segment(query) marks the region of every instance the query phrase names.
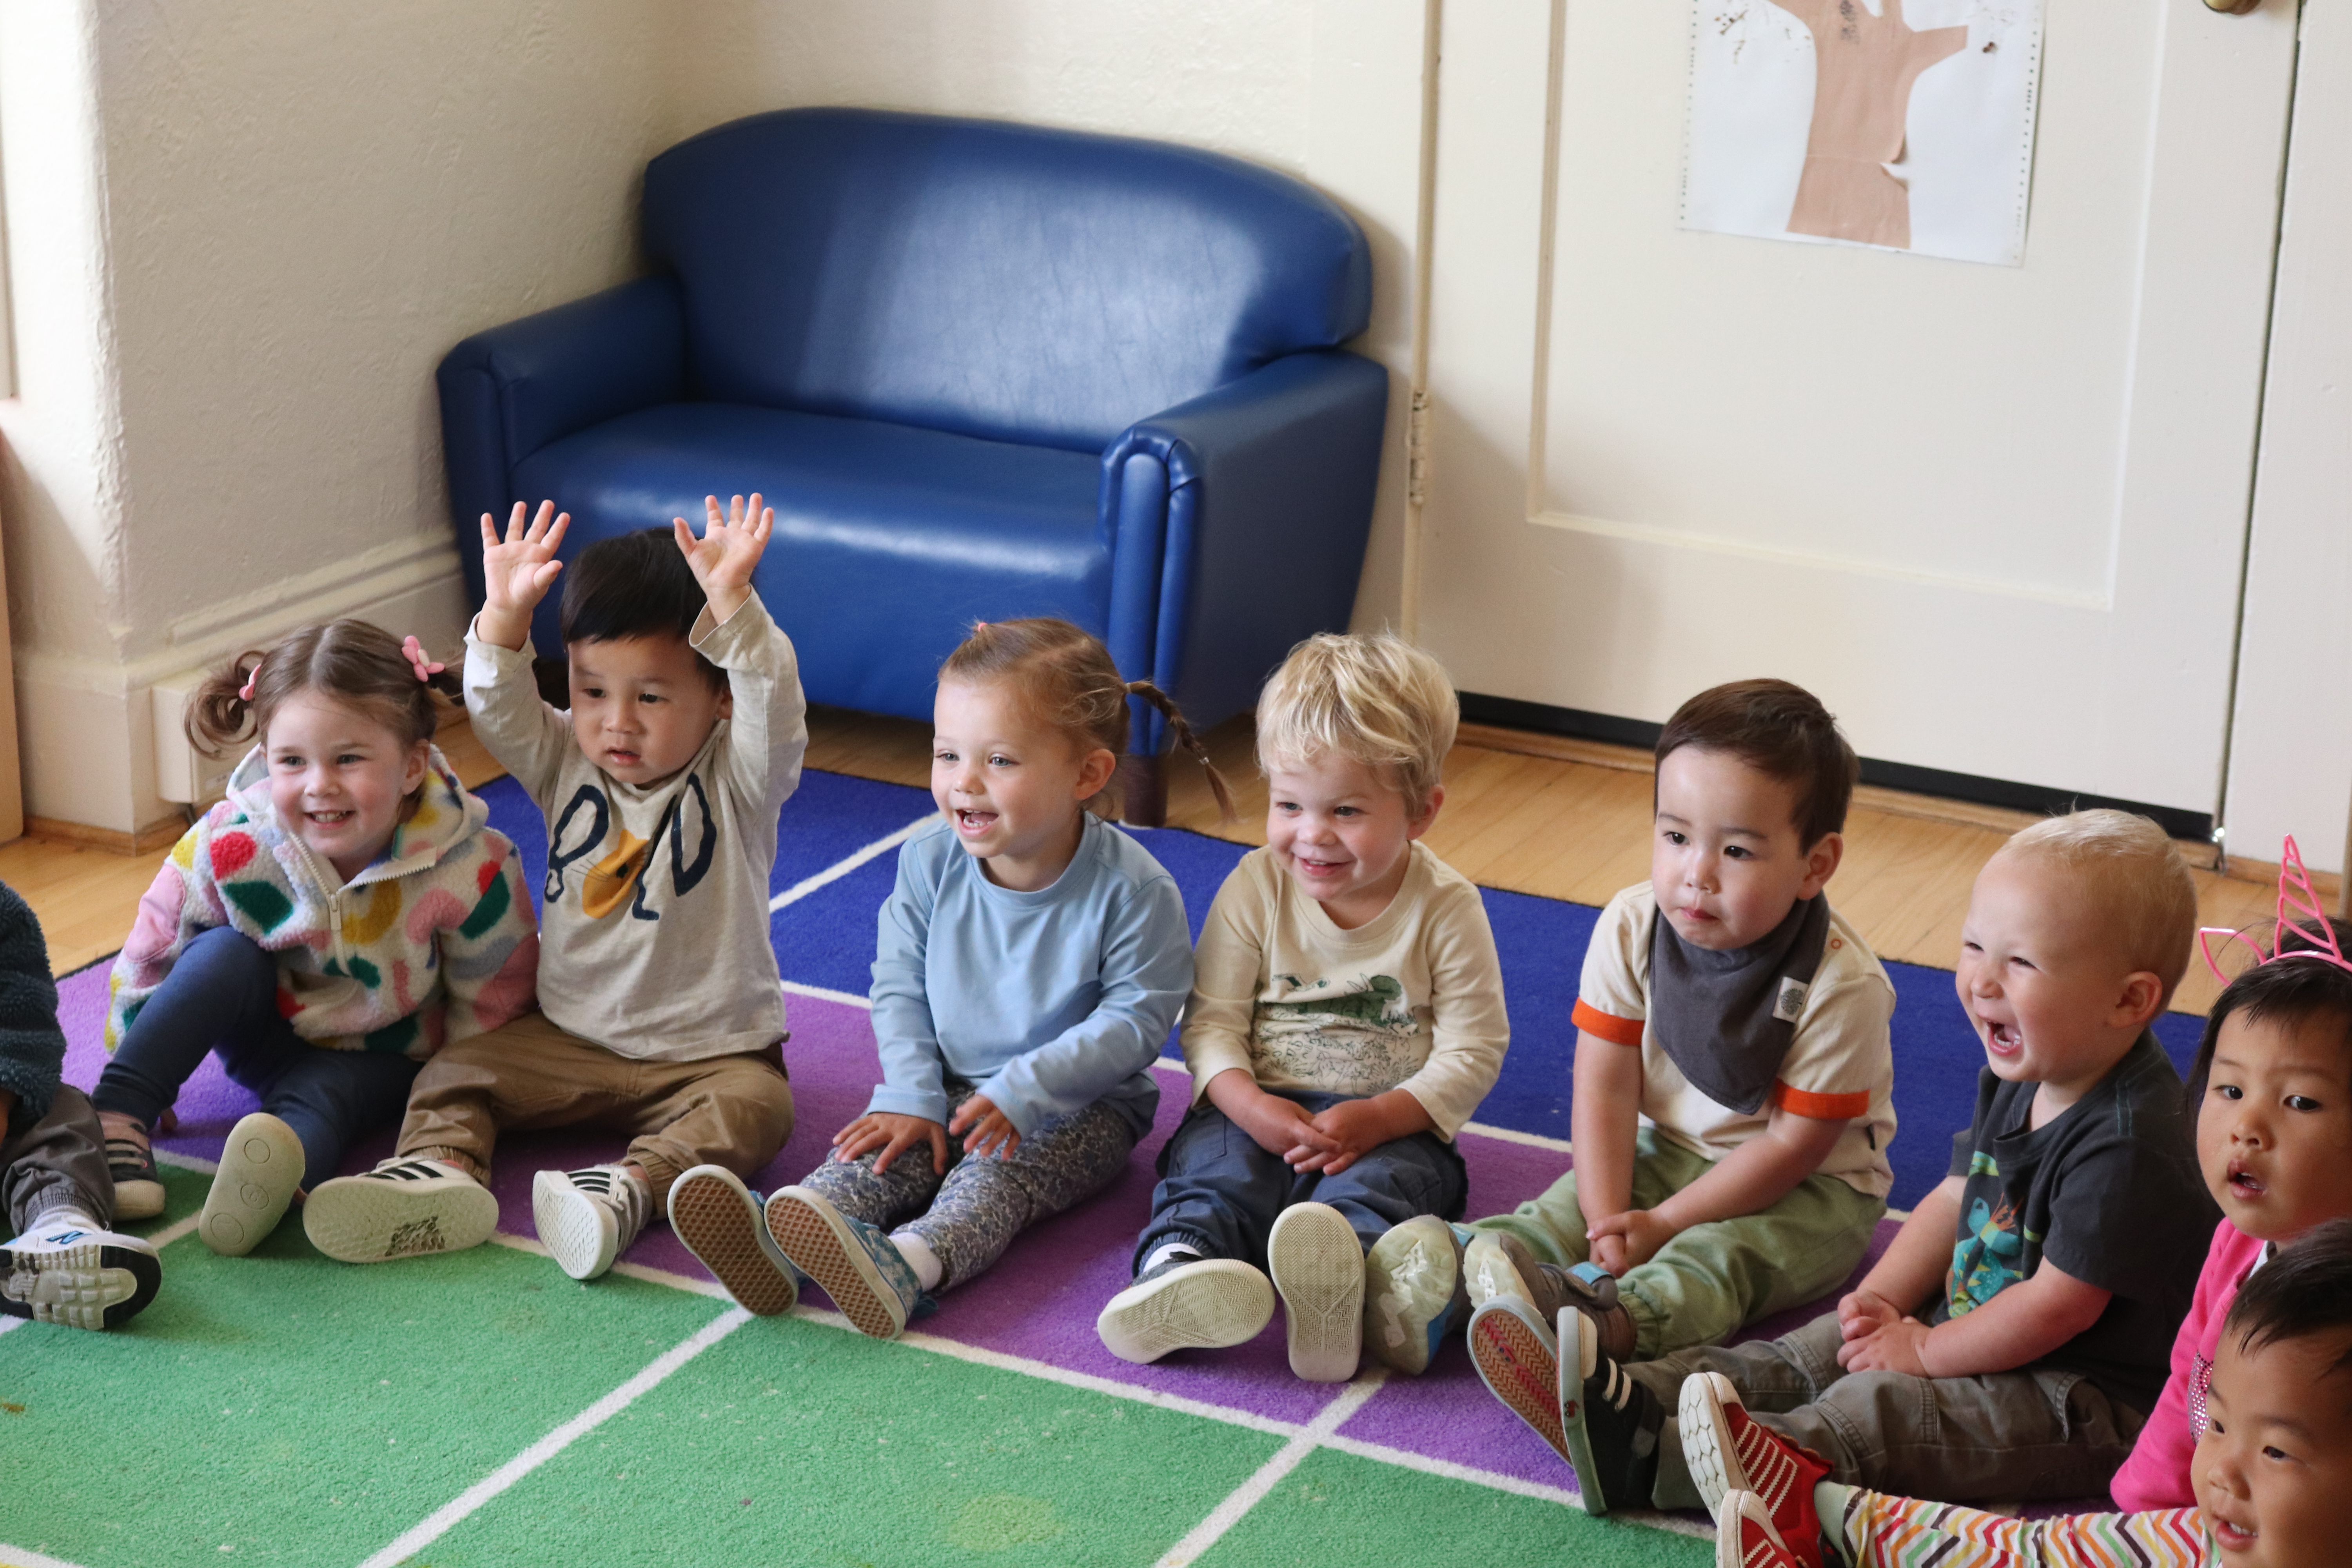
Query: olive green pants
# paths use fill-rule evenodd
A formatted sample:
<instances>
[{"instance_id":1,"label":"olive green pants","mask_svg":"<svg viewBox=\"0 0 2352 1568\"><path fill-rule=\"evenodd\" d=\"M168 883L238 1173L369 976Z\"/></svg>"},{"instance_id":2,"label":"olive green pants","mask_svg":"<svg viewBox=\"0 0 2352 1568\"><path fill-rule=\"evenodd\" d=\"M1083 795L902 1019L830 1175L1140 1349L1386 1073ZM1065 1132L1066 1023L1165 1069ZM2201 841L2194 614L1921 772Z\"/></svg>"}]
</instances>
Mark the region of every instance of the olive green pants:
<instances>
[{"instance_id":1,"label":"olive green pants","mask_svg":"<svg viewBox=\"0 0 2352 1568\"><path fill-rule=\"evenodd\" d=\"M1692 1226L1618 1281L1620 1296L1637 1329L1635 1360L1650 1359L1691 1346L1719 1343L1746 1324L1775 1312L1817 1300L1843 1282L1863 1258L1886 1206L1883 1199L1864 1195L1836 1177L1814 1174L1759 1213ZM1542 1260L1566 1266L1585 1262L1591 1253L1573 1171L1511 1214L1472 1221L1472 1227L1516 1235ZM1714 1163L1644 1127L1638 1133L1632 1184L1632 1205L1652 1209L1704 1175Z\"/></svg>"}]
</instances>

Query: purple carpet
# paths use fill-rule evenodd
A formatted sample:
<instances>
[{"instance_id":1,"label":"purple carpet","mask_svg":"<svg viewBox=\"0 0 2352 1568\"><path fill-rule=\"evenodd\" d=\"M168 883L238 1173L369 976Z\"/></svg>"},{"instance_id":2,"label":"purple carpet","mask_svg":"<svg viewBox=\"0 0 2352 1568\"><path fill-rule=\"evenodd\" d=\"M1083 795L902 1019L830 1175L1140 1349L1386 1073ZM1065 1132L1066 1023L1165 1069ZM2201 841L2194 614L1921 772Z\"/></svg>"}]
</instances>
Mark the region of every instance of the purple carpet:
<instances>
[{"instance_id":1,"label":"purple carpet","mask_svg":"<svg viewBox=\"0 0 2352 1568\"><path fill-rule=\"evenodd\" d=\"M1220 1352L1181 1352L1150 1367L1130 1366L1104 1352L1092 1328L1099 1306L1127 1281L1130 1248L1148 1210L1154 1157L1183 1110L1183 1080L1165 1073L1155 1134L1138 1149L1122 1181L1092 1202L1024 1236L992 1273L947 1297L924 1331L967 1344L1195 1401L1296 1423L1309 1420L1339 1387L1300 1383L1287 1373L1279 1316L1255 1342ZM1569 1473L1537 1437L1485 1392L1458 1342L1420 1379L1393 1379L1342 1427L1342 1436L1544 1484L1570 1486ZM856 1006L794 995L788 999L793 1037L787 1051L799 1118L793 1139L752 1184L766 1191L799 1177L823 1158L831 1132L862 1110L879 1070L867 1013ZM502 1143L494 1183L507 1232L532 1235L529 1186L534 1171L616 1158L625 1141L614 1134L514 1134ZM1569 1165L1568 1156L1555 1150L1465 1133L1461 1143L1471 1171L1469 1213L1495 1213L1538 1193ZM216 1159L228 1128L256 1102L209 1058L180 1097L177 1132L158 1141L164 1150ZM101 963L60 983L60 1017L69 1041L66 1079L87 1089L103 1064L100 1040L109 965ZM682 1274L708 1276L664 1225L657 1223L625 1255L630 1261ZM363 1170L392 1151L389 1132L354 1151L346 1169ZM1783 1331L1822 1309L1816 1306L1757 1325L1748 1337ZM1894 1233L1885 1222L1873 1255Z\"/></svg>"}]
</instances>

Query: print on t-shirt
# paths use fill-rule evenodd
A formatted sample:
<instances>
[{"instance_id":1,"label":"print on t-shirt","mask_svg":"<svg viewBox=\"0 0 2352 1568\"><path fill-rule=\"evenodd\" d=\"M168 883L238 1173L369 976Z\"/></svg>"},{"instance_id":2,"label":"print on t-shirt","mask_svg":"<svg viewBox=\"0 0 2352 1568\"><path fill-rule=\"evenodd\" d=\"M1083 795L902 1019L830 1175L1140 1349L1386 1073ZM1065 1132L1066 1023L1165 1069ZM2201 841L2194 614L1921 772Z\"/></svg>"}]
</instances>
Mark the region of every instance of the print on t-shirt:
<instances>
[{"instance_id":1,"label":"print on t-shirt","mask_svg":"<svg viewBox=\"0 0 2352 1568\"><path fill-rule=\"evenodd\" d=\"M580 910L591 920L602 920L626 903L632 920L658 921L659 911L647 909L646 898L657 847L667 837L672 898L683 897L702 881L713 864L718 830L699 773L689 773L673 795L649 838L642 840L616 823L617 815L601 789L593 784L582 784L556 818L549 847L543 897L550 905L561 901L568 886L567 871L602 848L617 827L617 843L580 874ZM690 796L699 826L690 862L686 846L686 807Z\"/></svg>"},{"instance_id":2,"label":"print on t-shirt","mask_svg":"<svg viewBox=\"0 0 2352 1568\"><path fill-rule=\"evenodd\" d=\"M1260 1055L1298 1080L1329 1085L1331 1093L1374 1094L1409 1077L1418 1054L1401 1048L1417 1037L1421 1025L1399 979L1378 973L1335 984L1326 977L1309 981L1290 973L1272 977L1290 999L1257 1002L1255 1021Z\"/></svg>"},{"instance_id":3,"label":"print on t-shirt","mask_svg":"<svg viewBox=\"0 0 2352 1568\"><path fill-rule=\"evenodd\" d=\"M2021 1233L2016 1210L2005 1194L1994 1205L1979 1195L1972 1201L1967 1213L1965 1232L1956 1244L1947 1291L1950 1317L1959 1317L1991 1300L2000 1290L2025 1279L2023 1264L2026 1242L2031 1238ZM1979 1152L1972 1162L1971 1174L2000 1175L1997 1163L1988 1155Z\"/></svg>"}]
</instances>

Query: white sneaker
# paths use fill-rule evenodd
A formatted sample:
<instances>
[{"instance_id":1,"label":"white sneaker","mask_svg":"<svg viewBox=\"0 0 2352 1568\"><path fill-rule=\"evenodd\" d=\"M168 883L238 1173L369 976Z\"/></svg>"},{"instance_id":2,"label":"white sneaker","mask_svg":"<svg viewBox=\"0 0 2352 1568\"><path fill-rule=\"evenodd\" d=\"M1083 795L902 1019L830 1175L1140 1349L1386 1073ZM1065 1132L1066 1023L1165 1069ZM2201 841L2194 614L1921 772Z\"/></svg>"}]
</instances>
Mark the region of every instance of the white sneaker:
<instances>
[{"instance_id":1,"label":"white sneaker","mask_svg":"<svg viewBox=\"0 0 2352 1568\"><path fill-rule=\"evenodd\" d=\"M567 1172L543 1170L535 1173L532 1191L533 1215L539 1237L565 1273L577 1280L593 1279L608 1270L617 1255L635 1239L646 1225L651 1205L650 1187L616 1164L601 1164Z\"/></svg>"},{"instance_id":2,"label":"white sneaker","mask_svg":"<svg viewBox=\"0 0 2352 1568\"><path fill-rule=\"evenodd\" d=\"M1306 1381L1337 1383L1353 1378L1360 1359L1366 1258L1364 1248L1344 1216L1328 1205L1308 1201L1284 1209L1267 1234L1268 1273L1285 1305L1288 1359L1294 1374Z\"/></svg>"},{"instance_id":3,"label":"white sneaker","mask_svg":"<svg viewBox=\"0 0 2352 1568\"><path fill-rule=\"evenodd\" d=\"M145 1309L160 1287L160 1262L153 1247L143 1239L102 1229L89 1216L69 1209L53 1209L37 1220L34 1227L0 1248L0 1310L17 1317L92 1330L113 1328Z\"/></svg>"},{"instance_id":4,"label":"white sneaker","mask_svg":"<svg viewBox=\"0 0 2352 1568\"><path fill-rule=\"evenodd\" d=\"M1203 1260L1187 1252L1147 1271L1141 1279L1113 1297L1097 1316L1097 1333L1105 1347L1123 1361L1145 1365L1179 1348L1226 1348L1254 1339L1272 1319L1275 1293L1265 1274L1245 1261L1222 1258Z\"/></svg>"},{"instance_id":5,"label":"white sneaker","mask_svg":"<svg viewBox=\"0 0 2352 1568\"><path fill-rule=\"evenodd\" d=\"M305 1166L305 1155L295 1131L281 1119L263 1111L242 1117L228 1136L198 1223L198 1236L215 1255L244 1257L277 1226L299 1186Z\"/></svg>"},{"instance_id":6,"label":"white sneaker","mask_svg":"<svg viewBox=\"0 0 2352 1568\"><path fill-rule=\"evenodd\" d=\"M394 1158L360 1175L330 1179L310 1194L304 1209L304 1228L311 1243L326 1255L344 1262L363 1263L470 1248L488 1240L497 1228L499 1205L490 1191L462 1170L438 1160Z\"/></svg>"},{"instance_id":7,"label":"white sneaker","mask_svg":"<svg viewBox=\"0 0 2352 1568\"><path fill-rule=\"evenodd\" d=\"M675 1234L739 1304L755 1315L780 1315L796 1304L799 1276L763 1223L763 1199L724 1167L707 1163L687 1171L672 1184L667 1200L668 1217Z\"/></svg>"}]
</instances>

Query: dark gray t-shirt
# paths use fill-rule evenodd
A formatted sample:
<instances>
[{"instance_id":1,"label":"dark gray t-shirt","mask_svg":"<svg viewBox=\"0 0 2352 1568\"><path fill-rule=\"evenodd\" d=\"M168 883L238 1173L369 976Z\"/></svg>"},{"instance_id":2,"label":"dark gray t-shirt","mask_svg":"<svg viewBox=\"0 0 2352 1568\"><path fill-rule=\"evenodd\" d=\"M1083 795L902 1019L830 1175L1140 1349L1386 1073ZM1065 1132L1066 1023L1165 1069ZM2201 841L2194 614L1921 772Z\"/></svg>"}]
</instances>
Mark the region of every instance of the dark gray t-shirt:
<instances>
[{"instance_id":1,"label":"dark gray t-shirt","mask_svg":"<svg viewBox=\"0 0 2352 1568\"><path fill-rule=\"evenodd\" d=\"M2036 1082L2007 1082L1982 1069L1973 1124L1956 1137L1950 1173L1964 1180L1953 1263L1932 1323L1964 1315L2033 1273L2045 1258L2071 1277L2113 1293L2097 1321L2033 1365L2084 1373L2110 1396L2143 1412L2152 1408L2168 1372L2170 1348L2190 1302L2218 1212L2202 1182L2180 1079L2152 1034L2145 1034L2084 1098L2039 1130L2028 1130Z\"/></svg>"}]
</instances>

